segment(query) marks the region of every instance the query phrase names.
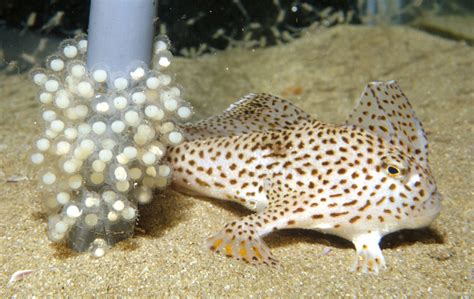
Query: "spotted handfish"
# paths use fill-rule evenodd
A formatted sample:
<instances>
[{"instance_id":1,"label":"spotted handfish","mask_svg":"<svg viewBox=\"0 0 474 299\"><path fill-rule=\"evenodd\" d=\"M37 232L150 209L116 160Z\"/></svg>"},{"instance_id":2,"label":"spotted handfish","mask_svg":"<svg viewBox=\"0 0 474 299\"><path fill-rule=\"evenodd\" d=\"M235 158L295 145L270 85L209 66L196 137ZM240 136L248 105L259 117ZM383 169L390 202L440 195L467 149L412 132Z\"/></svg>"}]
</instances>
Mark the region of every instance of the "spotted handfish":
<instances>
[{"instance_id":1,"label":"spotted handfish","mask_svg":"<svg viewBox=\"0 0 474 299\"><path fill-rule=\"evenodd\" d=\"M174 186L205 196L240 203L255 213L228 224L219 232L207 240L208 249L254 264L260 263L275 265L277 261L261 238L276 230L296 228L310 229L339 236L353 242L357 253L352 270L364 272L377 272L386 265L379 243L383 236L401 229L412 229L428 226L439 214L441 197L428 164L426 136L405 95L395 81L369 83L362 94L359 103L343 125L334 125L315 120L309 115L286 100L264 94L250 94L228 108L223 114L182 127L187 141L170 149L168 160L175 169Z\"/></svg>"}]
</instances>

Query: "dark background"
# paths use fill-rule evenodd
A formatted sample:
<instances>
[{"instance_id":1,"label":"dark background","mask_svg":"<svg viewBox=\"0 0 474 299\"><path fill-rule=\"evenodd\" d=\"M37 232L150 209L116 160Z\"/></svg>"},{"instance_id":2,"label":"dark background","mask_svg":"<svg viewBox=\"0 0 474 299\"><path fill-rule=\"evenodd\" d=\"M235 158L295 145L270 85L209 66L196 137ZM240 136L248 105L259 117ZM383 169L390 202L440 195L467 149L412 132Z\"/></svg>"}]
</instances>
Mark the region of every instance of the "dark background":
<instances>
[{"instance_id":1,"label":"dark background","mask_svg":"<svg viewBox=\"0 0 474 299\"><path fill-rule=\"evenodd\" d=\"M282 0L278 1L270 0L239 0L248 14L244 14L232 0L159 0L158 24L166 24L167 33L176 49L196 47L205 42L210 48L223 49L227 47L229 41L224 38L212 38L215 31L220 28L224 30L226 36L239 41L250 29L248 27L250 23L258 23L262 26L257 29L252 29L252 39L258 40L263 36L267 37L268 45L273 45L276 41L269 27L275 26L279 31L303 28L317 21L321 21L326 15L341 12L346 19L349 11L352 17L344 22L358 23L356 0ZM0 23L5 26L36 31L63 38L70 37L79 31L87 32L90 1L80 0L0 0ZM65 12L58 26L44 26L60 11ZM287 11L283 22L275 23L280 9ZM27 26L28 18L35 11L37 15L34 24ZM324 25L328 26L335 25L338 21L334 20ZM312 12L302 8L303 6L313 8ZM319 14L326 9L324 17ZM188 23L191 19L195 21L192 25Z\"/></svg>"},{"instance_id":2,"label":"dark background","mask_svg":"<svg viewBox=\"0 0 474 299\"><path fill-rule=\"evenodd\" d=\"M375 17L371 20L367 11L367 0L236 0L159 0L156 33L160 33L160 28L164 28L172 43L174 55L194 56L227 48L236 42L246 39L245 46L250 48L259 47L261 40L265 40L265 47L288 41L287 36L298 37L303 29L311 25L329 27L343 23L376 25L381 24L410 24L422 30L454 39L464 39L451 33L447 34L438 28L426 28L413 22L416 18L425 14L457 14L474 15L474 0L385 0L390 4L402 3L402 11L387 13L376 7ZM41 63L55 49L60 41L82 32L87 33L90 0L0 0L0 68L14 73L23 71ZM34 22L27 22L33 12L36 16ZM277 20L283 11L284 18ZM217 30L223 34L217 37Z\"/></svg>"}]
</instances>

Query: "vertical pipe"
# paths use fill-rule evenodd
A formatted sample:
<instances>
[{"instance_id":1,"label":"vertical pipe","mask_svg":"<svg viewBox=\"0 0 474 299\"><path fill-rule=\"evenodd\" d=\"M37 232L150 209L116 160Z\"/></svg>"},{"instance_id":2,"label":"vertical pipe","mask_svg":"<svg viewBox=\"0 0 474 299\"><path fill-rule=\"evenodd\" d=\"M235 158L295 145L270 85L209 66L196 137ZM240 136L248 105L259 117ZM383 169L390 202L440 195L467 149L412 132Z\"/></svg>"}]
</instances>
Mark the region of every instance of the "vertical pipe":
<instances>
[{"instance_id":1,"label":"vertical pipe","mask_svg":"<svg viewBox=\"0 0 474 299\"><path fill-rule=\"evenodd\" d=\"M375 20L377 13L377 1L375 0L367 0L367 5L366 9L368 21L367 22L369 26L372 26L376 24L376 20Z\"/></svg>"},{"instance_id":2,"label":"vertical pipe","mask_svg":"<svg viewBox=\"0 0 474 299\"><path fill-rule=\"evenodd\" d=\"M149 65L151 61L154 30L154 21L157 10L157 0L92 0L91 4L88 34L87 59L87 68L91 71L97 68L105 69L108 73L109 83L118 77L127 77L127 73L138 63ZM134 222L120 221L114 224L110 224L104 211L105 206L103 205L100 216L100 221L92 228L87 227L84 223L76 223L68 234L68 244L73 250L81 252L87 250L92 242L98 238L103 238L109 246L133 235Z\"/></svg>"},{"instance_id":3,"label":"vertical pipe","mask_svg":"<svg viewBox=\"0 0 474 299\"><path fill-rule=\"evenodd\" d=\"M105 68L110 74L109 79L112 80L119 76L124 76L129 69L137 62L143 62L149 65L152 55L152 49L154 30L154 21L157 10L157 4L158 0L92 0L91 4L88 35L88 43L87 66L91 70L97 67Z\"/></svg>"}]
</instances>

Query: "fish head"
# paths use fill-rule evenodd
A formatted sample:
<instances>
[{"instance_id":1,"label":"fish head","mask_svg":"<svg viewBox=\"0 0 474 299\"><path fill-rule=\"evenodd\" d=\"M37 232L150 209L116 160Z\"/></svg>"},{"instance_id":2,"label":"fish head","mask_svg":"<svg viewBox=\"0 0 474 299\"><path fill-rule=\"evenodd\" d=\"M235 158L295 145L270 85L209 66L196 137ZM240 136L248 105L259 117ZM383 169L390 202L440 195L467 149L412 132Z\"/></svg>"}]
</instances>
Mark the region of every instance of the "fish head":
<instances>
[{"instance_id":1,"label":"fish head","mask_svg":"<svg viewBox=\"0 0 474 299\"><path fill-rule=\"evenodd\" d=\"M428 226L438 215L440 211L442 197L438 190L435 180L430 169L427 164L420 164L415 158L410 156L402 149L395 147L390 147L380 157L378 166L384 183L382 195L395 201L392 203L401 210L402 223L403 228L414 229Z\"/></svg>"},{"instance_id":2,"label":"fish head","mask_svg":"<svg viewBox=\"0 0 474 299\"><path fill-rule=\"evenodd\" d=\"M379 147L373 150L378 153L374 159L378 164L383 182L377 196L381 197L386 196L389 200L390 208L398 213L399 221L393 223L394 227L386 230L391 230L408 228L412 229L427 226L436 218L440 211L442 197L438 191L435 180L429 166L428 155L428 140L420 120L416 116L408 99L395 80L386 82L372 82L367 85L360 98L358 104L346 121L346 124L351 124L361 128L378 139L383 148Z\"/></svg>"}]
</instances>

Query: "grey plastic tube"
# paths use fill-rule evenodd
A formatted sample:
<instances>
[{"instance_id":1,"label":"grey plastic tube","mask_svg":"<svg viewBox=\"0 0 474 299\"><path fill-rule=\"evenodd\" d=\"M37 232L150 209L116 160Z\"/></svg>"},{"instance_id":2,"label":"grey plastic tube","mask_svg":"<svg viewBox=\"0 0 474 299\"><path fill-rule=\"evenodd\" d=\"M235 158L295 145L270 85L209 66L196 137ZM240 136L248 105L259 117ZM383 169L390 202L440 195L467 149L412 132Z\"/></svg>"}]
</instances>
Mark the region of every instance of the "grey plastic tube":
<instances>
[{"instance_id":1,"label":"grey plastic tube","mask_svg":"<svg viewBox=\"0 0 474 299\"><path fill-rule=\"evenodd\" d=\"M123 76L138 62L149 65L151 60L154 31L154 20L156 13L157 0L92 0L91 5L88 40L87 69L103 68L109 72L109 82L119 76ZM110 245L130 237L133 233L134 227L134 222L119 221L115 224L111 224L106 221L101 221L92 229L82 224L75 225L68 235L68 244L73 250L81 252L87 250L96 238L103 238ZM101 219L108 219L103 206L99 214Z\"/></svg>"},{"instance_id":2,"label":"grey plastic tube","mask_svg":"<svg viewBox=\"0 0 474 299\"><path fill-rule=\"evenodd\" d=\"M109 79L114 79L119 76L124 76L128 70L138 62L143 62L149 66L152 55L152 48L154 32L154 21L157 10L157 4L158 0L92 0L91 3L88 36L88 41L87 64L89 70L93 70L98 67L106 69L110 74Z\"/></svg>"}]
</instances>

